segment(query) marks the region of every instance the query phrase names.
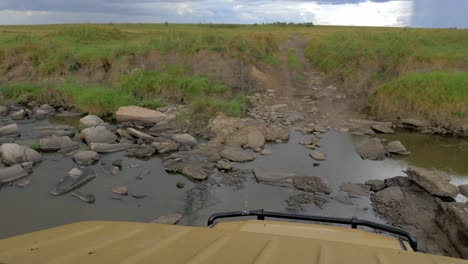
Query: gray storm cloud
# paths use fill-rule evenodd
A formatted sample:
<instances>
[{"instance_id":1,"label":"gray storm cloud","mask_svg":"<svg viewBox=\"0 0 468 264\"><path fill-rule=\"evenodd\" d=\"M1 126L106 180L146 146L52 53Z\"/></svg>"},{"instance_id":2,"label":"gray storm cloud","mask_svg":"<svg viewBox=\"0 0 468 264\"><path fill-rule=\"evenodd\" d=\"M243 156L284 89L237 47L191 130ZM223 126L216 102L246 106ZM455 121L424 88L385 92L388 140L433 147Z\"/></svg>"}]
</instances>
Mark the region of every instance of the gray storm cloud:
<instances>
[{"instance_id":1,"label":"gray storm cloud","mask_svg":"<svg viewBox=\"0 0 468 264\"><path fill-rule=\"evenodd\" d=\"M411 26L418 27L439 27L444 28L451 27L468 28L468 1L464 0L413 0L413 12L411 22Z\"/></svg>"}]
</instances>

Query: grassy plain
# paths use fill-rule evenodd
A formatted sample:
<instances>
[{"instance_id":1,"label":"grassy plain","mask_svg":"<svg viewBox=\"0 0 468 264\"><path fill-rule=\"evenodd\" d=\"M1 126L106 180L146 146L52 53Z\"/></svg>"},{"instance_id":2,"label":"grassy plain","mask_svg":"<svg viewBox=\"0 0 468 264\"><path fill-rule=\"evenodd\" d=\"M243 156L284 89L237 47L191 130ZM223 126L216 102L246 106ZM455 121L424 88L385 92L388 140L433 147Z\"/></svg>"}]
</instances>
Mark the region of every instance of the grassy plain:
<instances>
[{"instance_id":1,"label":"grassy plain","mask_svg":"<svg viewBox=\"0 0 468 264\"><path fill-rule=\"evenodd\" d=\"M100 24L79 25L0 26L0 91L6 99L12 99L26 102L30 100L52 103L62 101L75 105L85 112L109 116L121 105L134 104L155 108L165 103L175 102L191 104L193 112L211 113L220 110L232 115L241 115L245 106L236 87L227 85L222 78L217 79L194 70L196 56L202 52L222 55L226 61L230 58L241 59L248 64L256 65L264 63L278 69L281 63L287 63L290 68L301 71L303 67L295 50L289 51L286 62L281 62L279 55L281 44L290 37L300 35L310 39L304 53L308 60L331 78L343 82L349 94L362 94L369 98L369 108L375 115L400 114L411 110L423 117L437 121L446 120L466 120L468 109L468 30L448 29L434 29L284 26L274 25L226 25ZM158 67L145 67L150 60L157 61Z\"/></svg>"}]
</instances>

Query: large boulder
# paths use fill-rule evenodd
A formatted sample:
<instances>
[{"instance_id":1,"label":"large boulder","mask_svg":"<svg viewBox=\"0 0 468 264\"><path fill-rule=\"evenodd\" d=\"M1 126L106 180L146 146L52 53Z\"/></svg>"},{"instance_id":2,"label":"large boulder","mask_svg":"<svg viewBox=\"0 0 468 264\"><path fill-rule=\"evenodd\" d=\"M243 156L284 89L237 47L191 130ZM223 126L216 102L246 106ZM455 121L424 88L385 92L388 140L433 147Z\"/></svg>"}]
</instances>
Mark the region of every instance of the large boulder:
<instances>
[{"instance_id":1,"label":"large boulder","mask_svg":"<svg viewBox=\"0 0 468 264\"><path fill-rule=\"evenodd\" d=\"M381 180L369 180L365 182L365 186L366 185L370 186L370 190L373 192L377 192L382 190L387 187L385 181Z\"/></svg>"},{"instance_id":2,"label":"large boulder","mask_svg":"<svg viewBox=\"0 0 468 264\"><path fill-rule=\"evenodd\" d=\"M188 134L176 134L171 137L173 141L177 142L178 143L183 146L188 146L193 147L197 145L197 140L192 136Z\"/></svg>"},{"instance_id":3,"label":"large boulder","mask_svg":"<svg viewBox=\"0 0 468 264\"><path fill-rule=\"evenodd\" d=\"M28 147L19 145L14 143L7 143L0 146L0 153L1 159L6 165L10 165L18 163L32 162L35 163L39 162L42 158L40 154L36 151Z\"/></svg>"},{"instance_id":4,"label":"large boulder","mask_svg":"<svg viewBox=\"0 0 468 264\"><path fill-rule=\"evenodd\" d=\"M165 170L169 172L180 173L193 179L198 180L205 180L213 171L216 165L216 161L220 159L216 149L212 149L211 147L207 146L202 146L198 145L194 150L175 153L172 154L164 160Z\"/></svg>"},{"instance_id":5,"label":"large boulder","mask_svg":"<svg viewBox=\"0 0 468 264\"><path fill-rule=\"evenodd\" d=\"M161 112L149 109L136 106L121 106L116 113L116 118L117 122L123 122L134 121L151 124L155 124L164 120L168 117Z\"/></svg>"},{"instance_id":6,"label":"large boulder","mask_svg":"<svg viewBox=\"0 0 468 264\"><path fill-rule=\"evenodd\" d=\"M0 128L0 137L5 136L19 136L20 134L18 125L16 123L1 127Z\"/></svg>"},{"instance_id":7,"label":"large boulder","mask_svg":"<svg viewBox=\"0 0 468 264\"><path fill-rule=\"evenodd\" d=\"M27 163L16 164L12 166L4 168L0 168L0 185L3 184L15 181L25 177L29 175L32 171L33 164L31 162L27 162Z\"/></svg>"},{"instance_id":8,"label":"large boulder","mask_svg":"<svg viewBox=\"0 0 468 264\"><path fill-rule=\"evenodd\" d=\"M392 141L387 144L386 149L387 152L398 155L403 155L405 156L410 154L410 153L400 141Z\"/></svg>"},{"instance_id":9,"label":"large boulder","mask_svg":"<svg viewBox=\"0 0 468 264\"><path fill-rule=\"evenodd\" d=\"M458 188L461 194L465 196L466 197L468 197L468 184L466 184L458 186Z\"/></svg>"},{"instance_id":10,"label":"large boulder","mask_svg":"<svg viewBox=\"0 0 468 264\"><path fill-rule=\"evenodd\" d=\"M435 198L415 184L408 186L392 186L384 189L371 195L371 199L374 210L390 224L394 226L399 227L415 235L418 239L418 249L423 252L430 252L434 254L439 254L457 257L458 255L454 247L443 231L439 227L436 223L435 219L438 206L437 198Z\"/></svg>"},{"instance_id":11,"label":"large boulder","mask_svg":"<svg viewBox=\"0 0 468 264\"><path fill-rule=\"evenodd\" d=\"M371 187L367 185L363 184L348 183L344 183L340 186L340 190L348 193L350 197L355 198L364 197L368 197L371 190Z\"/></svg>"},{"instance_id":12,"label":"large boulder","mask_svg":"<svg viewBox=\"0 0 468 264\"><path fill-rule=\"evenodd\" d=\"M413 167L409 167L405 172L411 180L417 184L422 188L432 195L443 197L448 197L455 198L459 192L458 188L450 183L450 178L448 174L444 172L435 170L429 170L421 168Z\"/></svg>"},{"instance_id":13,"label":"large boulder","mask_svg":"<svg viewBox=\"0 0 468 264\"><path fill-rule=\"evenodd\" d=\"M358 146L357 149L358 154L360 155L362 159L377 160L384 160L385 158L385 149L380 140L376 138L367 141Z\"/></svg>"},{"instance_id":14,"label":"large boulder","mask_svg":"<svg viewBox=\"0 0 468 264\"><path fill-rule=\"evenodd\" d=\"M85 140L87 144L96 143L113 143L117 140L117 136L113 132L109 131L106 127L102 126L98 126L96 127L90 127L82 130L80 134L80 137Z\"/></svg>"},{"instance_id":15,"label":"large boulder","mask_svg":"<svg viewBox=\"0 0 468 264\"><path fill-rule=\"evenodd\" d=\"M292 178L293 184L296 189L308 192L329 194L331 193L331 189L326 179L320 177L310 176L295 176L293 177Z\"/></svg>"},{"instance_id":16,"label":"large boulder","mask_svg":"<svg viewBox=\"0 0 468 264\"><path fill-rule=\"evenodd\" d=\"M72 141L68 136L58 137L60 136L53 136L49 137L40 139L39 144L40 149L43 151L54 151L69 152L78 148L79 147L77 143Z\"/></svg>"},{"instance_id":17,"label":"large boulder","mask_svg":"<svg viewBox=\"0 0 468 264\"><path fill-rule=\"evenodd\" d=\"M259 129L252 129L247 135L247 143L246 147L256 150L260 149L265 145L265 141L266 141L264 133Z\"/></svg>"},{"instance_id":18,"label":"large boulder","mask_svg":"<svg viewBox=\"0 0 468 264\"><path fill-rule=\"evenodd\" d=\"M254 155L250 152L246 151L239 147L234 147L230 146L221 151L220 155L224 158L231 161L238 162L244 162L251 161L255 159L255 155Z\"/></svg>"},{"instance_id":19,"label":"large boulder","mask_svg":"<svg viewBox=\"0 0 468 264\"><path fill-rule=\"evenodd\" d=\"M94 151L79 151L73 155L73 158L76 163L80 165L90 165L100 160L100 154Z\"/></svg>"},{"instance_id":20,"label":"large boulder","mask_svg":"<svg viewBox=\"0 0 468 264\"><path fill-rule=\"evenodd\" d=\"M99 117L95 115L88 115L80 119L80 125L84 127L86 127L99 126L104 124L104 121Z\"/></svg>"},{"instance_id":21,"label":"large boulder","mask_svg":"<svg viewBox=\"0 0 468 264\"><path fill-rule=\"evenodd\" d=\"M272 142L274 142L278 140L284 141L289 139L289 132L287 129L280 127L276 125L268 125L266 128L266 132L265 136L267 141Z\"/></svg>"},{"instance_id":22,"label":"large boulder","mask_svg":"<svg viewBox=\"0 0 468 264\"><path fill-rule=\"evenodd\" d=\"M447 237L451 240L453 244L457 249L460 254L464 259L468 259L468 203L449 203L447 204L440 204L436 214L436 221L439 227L444 230Z\"/></svg>"},{"instance_id":23,"label":"large boulder","mask_svg":"<svg viewBox=\"0 0 468 264\"><path fill-rule=\"evenodd\" d=\"M289 187L293 185L293 177L297 175L296 174L273 171L268 171L261 168L254 168L253 171L255 177L257 181L257 182L270 185L273 185L285 187Z\"/></svg>"}]
</instances>

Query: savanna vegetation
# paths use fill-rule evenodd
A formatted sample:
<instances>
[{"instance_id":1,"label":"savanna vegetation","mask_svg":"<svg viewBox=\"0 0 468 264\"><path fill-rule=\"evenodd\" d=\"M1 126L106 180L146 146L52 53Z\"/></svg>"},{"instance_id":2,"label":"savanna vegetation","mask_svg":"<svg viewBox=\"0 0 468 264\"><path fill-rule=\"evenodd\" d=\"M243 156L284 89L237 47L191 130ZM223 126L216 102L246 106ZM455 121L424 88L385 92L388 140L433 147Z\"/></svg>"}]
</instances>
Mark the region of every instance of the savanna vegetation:
<instances>
[{"instance_id":1,"label":"savanna vegetation","mask_svg":"<svg viewBox=\"0 0 468 264\"><path fill-rule=\"evenodd\" d=\"M4 99L13 99L25 102L32 100L40 102L73 104L85 112L109 116L121 105L134 104L155 108L168 103L185 103L190 105L193 114L200 113L207 117L216 111L222 111L238 117L244 111L245 103L237 83L228 83L218 71L241 60L247 65L266 64L279 71L281 62L298 72L304 69L296 50L289 51L285 63L280 60L280 45L289 37L301 35L309 38L304 54L317 68L333 79L343 82L349 94L357 94L368 99L368 106L373 113L380 116L395 116L410 112L438 122L466 120L468 113L468 31L453 29L432 29L332 27L278 24L268 25L233 25L110 24L106 25L74 25L8 26L0 27L0 90ZM210 65L217 74L210 74L206 70Z\"/></svg>"}]
</instances>

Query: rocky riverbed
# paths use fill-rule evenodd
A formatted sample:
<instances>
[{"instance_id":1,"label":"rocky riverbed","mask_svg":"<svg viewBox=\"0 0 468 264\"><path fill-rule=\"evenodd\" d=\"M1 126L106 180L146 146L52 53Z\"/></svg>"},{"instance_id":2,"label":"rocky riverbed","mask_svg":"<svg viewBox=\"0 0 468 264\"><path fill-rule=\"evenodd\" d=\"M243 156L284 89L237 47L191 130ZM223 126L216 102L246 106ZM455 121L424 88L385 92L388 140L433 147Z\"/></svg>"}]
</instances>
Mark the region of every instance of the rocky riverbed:
<instances>
[{"instance_id":1,"label":"rocky riverbed","mask_svg":"<svg viewBox=\"0 0 468 264\"><path fill-rule=\"evenodd\" d=\"M433 253L466 257L462 234L466 231L464 198L460 193L467 195L466 187L454 187L468 183L466 140L425 135L424 145L415 145L414 134L396 132L392 123L354 119L338 128L325 127L318 123L301 122L297 115L274 115L266 119L230 118L221 114L211 120L204 139L189 131L170 125L175 116L172 108L156 111L135 107L122 107L116 114L117 124L108 123L96 116L84 116L45 105L33 108L16 105L0 108L3 116L0 125L1 146L0 181L0 205L6 216L0 236L5 237L67 223L85 220L110 220L176 223L190 225L204 225L209 215L215 212L263 208L269 210L343 217L355 217L380 222L387 222L407 229L418 236L422 250ZM415 175L408 169L411 165L428 169ZM433 169L443 169L450 173L432 177ZM427 156L430 163L415 159L422 153ZM401 171L407 171L408 177Z\"/></svg>"}]
</instances>

